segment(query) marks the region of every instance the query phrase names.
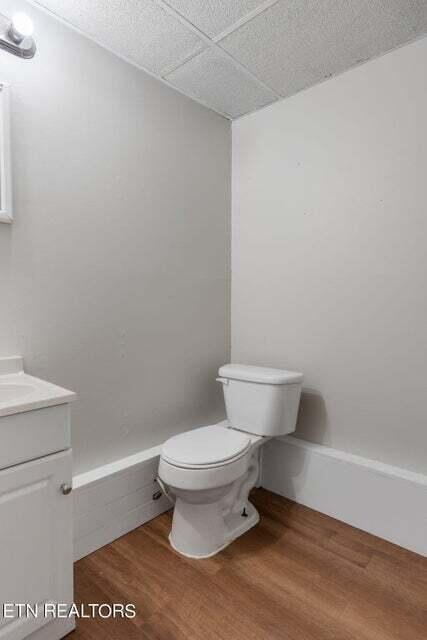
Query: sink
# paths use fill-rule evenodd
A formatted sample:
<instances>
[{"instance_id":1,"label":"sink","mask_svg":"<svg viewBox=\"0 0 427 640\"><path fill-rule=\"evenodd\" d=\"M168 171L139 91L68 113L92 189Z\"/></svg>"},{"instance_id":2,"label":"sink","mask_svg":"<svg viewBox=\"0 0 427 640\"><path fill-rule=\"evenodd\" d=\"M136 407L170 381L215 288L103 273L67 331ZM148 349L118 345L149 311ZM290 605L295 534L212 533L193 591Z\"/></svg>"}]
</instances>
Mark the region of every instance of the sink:
<instances>
[{"instance_id":1,"label":"sink","mask_svg":"<svg viewBox=\"0 0 427 640\"><path fill-rule=\"evenodd\" d=\"M0 404L7 402L14 402L25 397L29 395L35 391L35 386L28 384L16 384L0 383Z\"/></svg>"},{"instance_id":2,"label":"sink","mask_svg":"<svg viewBox=\"0 0 427 640\"><path fill-rule=\"evenodd\" d=\"M74 393L28 374L24 372L22 356L9 356L4 358L0 357L0 470L69 449L71 445L70 430L69 404L75 397ZM0 638L4 635L0 632Z\"/></svg>"},{"instance_id":3,"label":"sink","mask_svg":"<svg viewBox=\"0 0 427 640\"><path fill-rule=\"evenodd\" d=\"M52 406L69 403L75 398L74 393L45 381L24 373L22 357L18 356L11 356L0 359L0 418ZM3 444L0 439L0 451Z\"/></svg>"}]
</instances>

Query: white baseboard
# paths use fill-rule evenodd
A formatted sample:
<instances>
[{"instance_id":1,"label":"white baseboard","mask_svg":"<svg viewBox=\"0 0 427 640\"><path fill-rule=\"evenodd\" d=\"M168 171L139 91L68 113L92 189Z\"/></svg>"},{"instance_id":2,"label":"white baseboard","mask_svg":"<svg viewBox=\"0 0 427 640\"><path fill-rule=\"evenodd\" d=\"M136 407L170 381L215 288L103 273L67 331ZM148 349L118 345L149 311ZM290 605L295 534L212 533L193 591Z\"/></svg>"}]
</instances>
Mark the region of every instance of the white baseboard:
<instances>
[{"instance_id":1,"label":"white baseboard","mask_svg":"<svg viewBox=\"0 0 427 640\"><path fill-rule=\"evenodd\" d=\"M171 508L171 504L165 496L153 501L153 495L161 489L155 481L158 465L160 447L155 447L73 477L74 511L74 560L80 559Z\"/></svg>"},{"instance_id":2,"label":"white baseboard","mask_svg":"<svg viewBox=\"0 0 427 640\"><path fill-rule=\"evenodd\" d=\"M423 555L427 555L427 476L323 446L314 444L289 436L268 441L263 447L261 484L264 488ZM74 504L74 556L76 561L171 508L169 500L163 496L158 500L153 500L153 495L160 489L155 480L157 473L160 447L155 447L74 477L73 482Z\"/></svg>"},{"instance_id":3,"label":"white baseboard","mask_svg":"<svg viewBox=\"0 0 427 640\"><path fill-rule=\"evenodd\" d=\"M310 443L290 436L271 440L263 446L262 486L269 490L420 554L427 555L427 476L384 464L327 447Z\"/></svg>"}]
</instances>

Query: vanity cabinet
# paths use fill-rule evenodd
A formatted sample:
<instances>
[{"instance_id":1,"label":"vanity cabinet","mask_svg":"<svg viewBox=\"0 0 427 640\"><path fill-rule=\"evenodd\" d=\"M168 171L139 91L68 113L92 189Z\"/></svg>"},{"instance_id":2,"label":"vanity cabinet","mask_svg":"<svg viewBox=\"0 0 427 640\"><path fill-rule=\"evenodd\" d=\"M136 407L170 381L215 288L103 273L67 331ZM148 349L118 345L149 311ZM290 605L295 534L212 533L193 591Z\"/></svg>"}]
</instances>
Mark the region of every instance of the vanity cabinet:
<instances>
[{"instance_id":1,"label":"vanity cabinet","mask_svg":"<svg viewBox=\"0 0 427 640\"><path fill-rule=\"evenodd\" d=\"M73 393L27 375L22 371L22 358L0 359L0 640L59 640L74 628L74 620L67 617L68 607L73 601L73 552L72 483L72 458L70 432L70 402L75 398ZM64 617L55 616L55 605L60 605ZM50 606L46 616L45 604Z\"/></svg>"},{"instance_id":2,"label":"vanity cabinet","mask_svg":"<svg viewBox=\"0 0 427 640\"><path fill-rule=\"evenodd\" d=\"M17 617L13 619L2 617L0 624L0 638L6 640L21 640L52 621L43 616L43 603L71 603L73 599L72 559L72 497L67 492L72 482L71 451L68 450L0 471L0 603L26 603L39 606L38 617Z\"/></svg>"}]
</instances>

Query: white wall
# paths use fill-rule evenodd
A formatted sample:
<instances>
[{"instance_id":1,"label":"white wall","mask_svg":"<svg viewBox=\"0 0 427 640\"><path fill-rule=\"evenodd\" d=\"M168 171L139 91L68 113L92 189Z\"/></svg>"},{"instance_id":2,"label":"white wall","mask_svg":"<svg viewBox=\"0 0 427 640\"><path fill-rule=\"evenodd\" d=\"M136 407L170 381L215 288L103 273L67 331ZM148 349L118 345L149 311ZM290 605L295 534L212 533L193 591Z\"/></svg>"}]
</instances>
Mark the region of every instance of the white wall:
<instances>
[{"instance_id":1,"label":"white wall","mask_svg":"<svg viewBox=\"0 0 427 640\"><path fill-rule=\"evenodd\" d=\"M158 444L175 432L220 418L223 414L221 393L215 382L216 368L229 359L228 257L230 202L230 131L228 121L180 95L20 0L5 0L0 10L8 16L23 7L34 19L38 51L33 61L23 61L0 50L0 80L12 83L12 133L15 221L12 226L0 225L0 355L23 354L28 371L75 390L79 398L73 410L73 441L76 473Z\"/></svg>"},{"instance_id":2,"label":"white wall","mask_svg":"<svg viewBox=\"0 0 427 640\"><path fill-rule=\"evenodd\" d=\"M297 433L298 437L413 470L425 471L427 463L426 399L427 395L427 304L426 285L427 263L427 38L395 51L264 110L233 123L232 360L302 370L306 377Z\"/></svg>"}]
</instances>

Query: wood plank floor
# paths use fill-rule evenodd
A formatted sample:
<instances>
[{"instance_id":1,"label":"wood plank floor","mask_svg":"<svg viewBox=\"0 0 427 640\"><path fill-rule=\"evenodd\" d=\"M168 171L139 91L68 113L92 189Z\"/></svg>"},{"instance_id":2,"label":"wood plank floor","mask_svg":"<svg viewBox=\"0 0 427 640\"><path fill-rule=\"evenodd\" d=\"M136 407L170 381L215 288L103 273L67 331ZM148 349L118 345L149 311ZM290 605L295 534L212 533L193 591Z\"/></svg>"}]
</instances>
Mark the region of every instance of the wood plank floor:
<instances>
[{"instance_id":1,"label":"wood plank floor","mask_svg":"<svg viewBox=\"0 0 427 640\"><path fill-rule=\"evenodd\" d=\"M137 640L427 640L427 559L259 488L251 498L261 514L261 523L214 558L196 561L183 558L170 549L167 538L170 527L170 514L164 514L76 563L75 568L76 603L135 603L138 615L132 620L104 620L99 618L80 620L70 639Z\"/></svg>"}]
</instances>

